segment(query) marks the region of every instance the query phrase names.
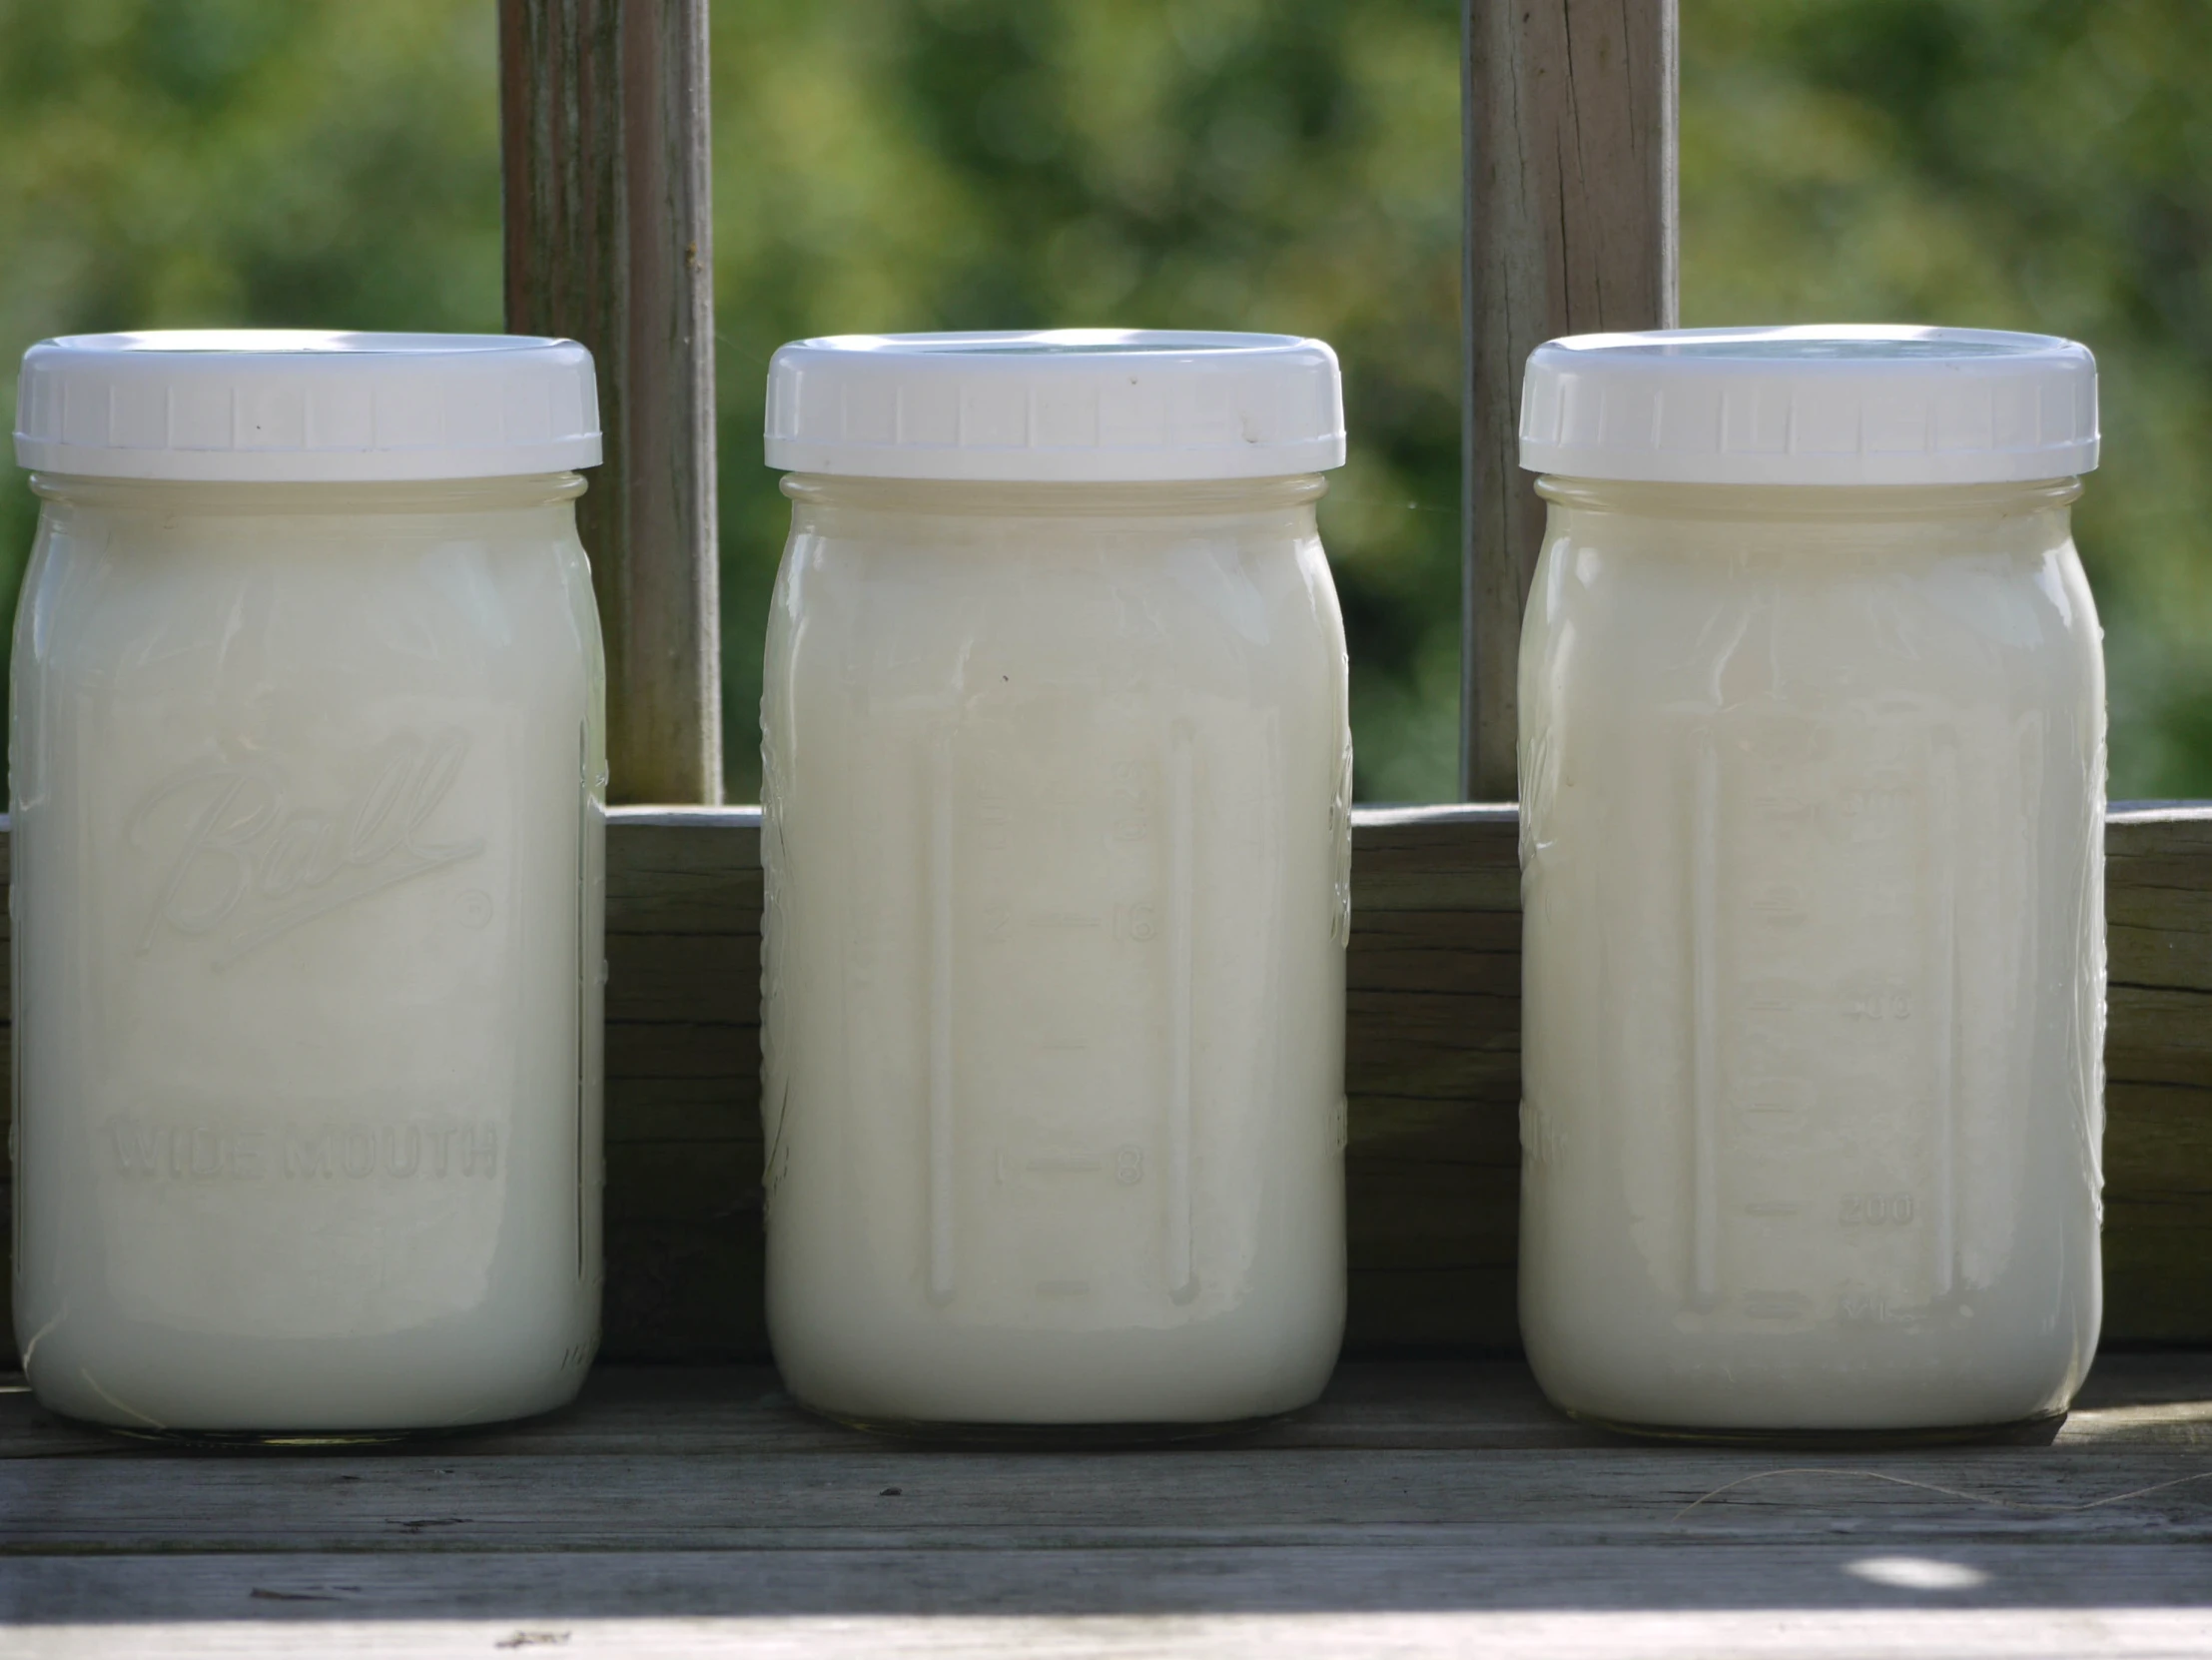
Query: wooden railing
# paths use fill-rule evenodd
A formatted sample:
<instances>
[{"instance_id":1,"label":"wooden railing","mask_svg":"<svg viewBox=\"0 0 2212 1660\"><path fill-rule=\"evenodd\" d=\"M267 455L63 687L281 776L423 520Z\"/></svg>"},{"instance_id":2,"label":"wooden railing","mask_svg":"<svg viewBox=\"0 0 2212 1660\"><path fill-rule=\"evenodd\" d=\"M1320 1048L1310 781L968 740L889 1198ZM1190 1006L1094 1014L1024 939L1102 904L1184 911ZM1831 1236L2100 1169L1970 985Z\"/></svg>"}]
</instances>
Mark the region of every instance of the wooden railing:
<instances>
[{"instance_id":1,"label":"wooden railing","mask_svg":"<svg viewBox=\"0 0 2212 1660\"><path fill-rule=\"evenodd\" d=\"M595 354L606 458L578 505L579 530L590 554L607 655L611 800L719 802L722 755L715 480L713 282L706 0L500 0L506 324L512 333L576 338Z\"/></svg>"},{"instance_id":2,"label":"wooden railing","mask_svg":"<svg viewBox=\"0 0 2212 1660\"><path fill-rule=\"evenodd\" d=\"M1518 1176L1519 894L1515 813L1507 806L1364 810L1355 815L1348 1057L1352 1351L1486 1351L1513 1347ZM606 1357L616 1359L758 1358L766 1354L761 1308L758 957L761 896L756 810L620 809L609 825ZM2106 1341L2212 1344L2212 806L2118 808L2109 822L2110 1020L2106 1152Z\"/></svg>"},{"instance_id":3,"label":"wooden railing","mask_svg":"<svg viewBox=\"0 0 2212 1660\"><path fill-rule=\"evenodd\" d=\"M1678 319L1677 156L1677 20L1674 0L1466 0L1463 106L1465 211L1463 487L1462 794L1473 800L1508 800L1516 794L1517 656L1522 617L1544 526L1544 506L1518 462L1518 417L1523 367L1533 348L1561 335L1674 327Z\"/></svg>"},{"instance_id":4,"label":"wooden railing","mask_svg":"<svg viewBox=\"0 0 2212 1660\"><path fill-rule=\"evenodd\" d=\"M608 639L612 799L624 802L719 801L718 635L716 630L712 290L706 0L500 0L507 322L514 332L565 334L591 347L599 363L609 455L578 511ZM1677 25L1676 0L1465 0L1465 483L1462 794L1476 800L1514 794L1515 664L1520 620L1544 519L1531 480L1516 463L1521 369L1531 348L1559 334L1672 326L1677 315Z\"/></svg>"}]
</instances>

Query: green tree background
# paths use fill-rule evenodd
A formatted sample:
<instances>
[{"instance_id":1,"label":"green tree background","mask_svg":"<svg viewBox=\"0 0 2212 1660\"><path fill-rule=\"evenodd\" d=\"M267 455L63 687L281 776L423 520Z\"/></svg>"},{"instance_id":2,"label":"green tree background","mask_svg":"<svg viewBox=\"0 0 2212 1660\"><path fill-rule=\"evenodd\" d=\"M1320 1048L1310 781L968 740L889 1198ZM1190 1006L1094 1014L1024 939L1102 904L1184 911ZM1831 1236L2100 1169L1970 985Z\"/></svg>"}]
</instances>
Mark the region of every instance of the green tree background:
<instances>
[{"instance_id":1,"label":"green tree background","mask_svg":"<svg viewBox=\"0 0 2212 1660\"><path fill-rule=\"evenodd\" d=\"M824 332L1084 324L1267 329L1329 338L1345 363L1354 454L1323 508L1352 640L1360 794L1369 799L1438 799L1453 793L1458 639L1458 5L1437 0L718 0L713 8L725 684L732 797L755 789L759 641L785 508L758 456L762 374L778 342ZM2212 797L2212 8L2199 0L1683 0L1684 322L1924 321L2043 330L2089 341L2102 361L2108 460L2083 502L2079 533L2109 630L2115 795ZM238 324L476 330L500 326L493 0L0 0L0 357L57 332ZM0 480L0 582L13 589L36 505L13 471Z\"/></svg>"}]
</instances>

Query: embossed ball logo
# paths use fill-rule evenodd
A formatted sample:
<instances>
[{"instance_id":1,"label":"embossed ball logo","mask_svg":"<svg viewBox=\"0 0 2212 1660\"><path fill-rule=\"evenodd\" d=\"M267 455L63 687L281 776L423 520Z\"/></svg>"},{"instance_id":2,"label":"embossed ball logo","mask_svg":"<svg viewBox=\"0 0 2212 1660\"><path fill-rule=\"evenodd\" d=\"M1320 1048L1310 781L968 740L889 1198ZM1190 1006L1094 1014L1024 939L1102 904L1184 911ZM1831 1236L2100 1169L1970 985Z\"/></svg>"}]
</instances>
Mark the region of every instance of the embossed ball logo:
<instances>
[{"instance_id":1,"label":"embossed ball logo","mask_svg":"<svg viewBox=\"0 0 2212 1660\"><path fill-rule=\"evenodd\" d=\"M196 766L158 785L128 821L131 846L161 860L162 875L138 944L143 955L166 929L190 937L216 937L215 967L224 968L284 935L370 896L482 854L485 840L435 841L431 822L456 781L469 749L468 734L452 728L427 737L404 733L374 753L361 786L337 804L296 803L279 771L269 766ZM490 917L489 896L474 892L462 901L463 919L478 927ZM470 899L482 902L481 921L468 914Z\"/></svg>"}]
</instances>

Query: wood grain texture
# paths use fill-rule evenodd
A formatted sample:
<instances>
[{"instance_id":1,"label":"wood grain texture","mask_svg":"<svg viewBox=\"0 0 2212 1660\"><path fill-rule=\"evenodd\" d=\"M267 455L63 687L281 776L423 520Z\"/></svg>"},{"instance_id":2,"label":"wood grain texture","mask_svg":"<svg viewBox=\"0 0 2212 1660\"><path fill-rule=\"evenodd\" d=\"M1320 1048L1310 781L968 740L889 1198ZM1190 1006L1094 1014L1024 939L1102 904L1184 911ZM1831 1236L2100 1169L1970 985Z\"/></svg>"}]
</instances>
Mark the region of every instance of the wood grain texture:
<instances>
[{"instance_id":1,"label":"wood grain texture","mask_svg":"<svg viewBox=\"0 0 2212 1660\"><path fill-rule=\"evenodd\" d=\"M1543 527L1543 506L1518 462L1518 417L1523 368L1534 347L1564 334L1673 327L1677 317L1677 28L1675 0L1465 0L1464 158L1465 210L1464 318L1467 395L1464 424L1463 794L1486 802L1515 798L1516 662L1522 614Z\"/></svg>"},{"instance_id":2,"label":"wood grain texture","mask_svg":"<svg viewBox=\"0 0 2212 1660\"><path fill-rule=\"evenodd\" d=\"M246 1647L240 1636L171 1628L184 1652L273 1653L285 1632L322 1654L341 1621L506 1620L506 1632L483 1629L467 1652L482 1657L518 1622L659 1618L642 1636L681 1643L688 1618L746 1620L719 1633L779 1655L876 1652L856 1641L866 1632L898 1653L1215 1655L1270 1651L1220 1640L1220 1628L1156 1625L1113 1644L1109 1626L1081 1646L1024 1647L1035 1625L992 1633L983 1609L1005 1616L1367 1614L1272 1654L1617 1655L1649 1649L1490 1645L1468 1640L1528 1628L1480 1615L1551 1614L1566 1632L1609 1612L1673 1613L1717 1637L1729 1627L1711 1616L1739 1610L1773 1622L1769 1643L1696 1648L1691 1628L1662 1653L1690 1656L1944 1653L1970 1611L2014 1632L2035 1632L2042 1620L2002 1620L2006 1613L2076 1613L2034 1646L1959 1646L1948 1653L2202 1655L2202 1646L2110 1647L2094 1611L2196 1609L2194 1621L2165 1623L2168 1631L2207 1633L2200 1592L2207 1556L2201 1544L2099 1544L2072 1561L2043 1541L1945 1545L1936 1560L1979 1573L2004 1589L1966 1597L1911 1595L1847 1571L1872 1552L1862 1545L1748 1546L1717 1542L1656 1552L1641 1544L1526 1545L1473 1554L1407 1539L1394 1545L1173 1549L781 1548L695 1551L288 1553L18 1558L0 1567L0 1588L31 1621L256 1621L269 1647ZM1793 1612L1830 1616L1887 1612L1913 1647L1808 1643ZM1460 1614L1462 1647L1401 1646L1373 1615ZM11 1629L10 1655L116 1652L91 1646L38 1646L39 1632ZM665 1648L589 1647L584 1653L753 1653L701 1643ZM814 1616L816 1647L766 1624L774 1616ZM820 1616L893 1616L843 1631ZM931 1624L951 1627L932 1644Z\"/></svg>"},{"instance_id":3,"label":"wood grain texture","mask_svg":"<svg viewBox=\"0 0 2212 1660\"><path fill-rule=\"evenodd\" d=\"M510 332L576 338L597 360L606 458L577 507L606 639L612 800L710 803L720 799L721 756L714 446L711 193L708 118L707 0L500 0L506 319Z\"/></svg>"},{"instance_id":4,"label":"wood grain texture","mask_svg":"<svg viewBox=\"0 0 2212 1660\"><path fill-rule=\"evenodd\" d=\"M401 1558L157 1557L8 1564L0 1579L29 1609L70 1604L88 1612L8 1631L16 1660L330 1655L481 1660L498 1652L627 1660L1461 1660L1470 1655L1536 1655L1561 1660L2174 1660L2212 1650L2212 1615L2194 1600L2205 1557L2194 1547L2102 1547L2075 1561L2035 1548L1991 1547L1935 1559L1982 1582L2024 1586L2024 1606L1991 1606L1872 1589L1842 1597L1857 1560L1847 1549L1672 1552L1670 1596L1650 1596L1655 1557L1640 1547L1572 1547L1485 1553L1400 1548L1239 1551L801 1551ZM1542 1604L1569 1585L1600 1600L1588 1610ZM118 1609L183 1605L192 1612L130 1619Z\"/></svg>"},{"instance_id":5,"label":"wood grain texture","mask_svg":"<svg viewBox=\"0 0 2212 1660\"><path fill-rule=\"evenodd\" d=\"M386 1455L338 1473L321 1460L43 1458L0 1463L0 1553L319 1552L414 1554L431 1533L439 1551L727 1550L801 1544L822 1549L1315 1548L1389 1544L1392 1533L1417 1527L1432 1546L1474 1551L1533 1544L1818 1543L1853 1519L1891 1548L2001 1541L2031 1523L2086 1543L2192 1544L2212 1572L2212 1508L2201 1483L2162 1486L2178 1473L2171 1452L2108 1448L2007 1461L1981 1451L1841 1464L1770 1453L1602 1448L1494 1452L1190 1448L1099 1455L860 1447L811 1453L691 1452L671 1422L660 1450L623 1457ZM2085 1501L2137 1495L2090 1510Z\"/></svg>"},{"instance_id":6,"label":"wood grain texture","mask_svg":"<svg viewBox=\"0 0 2212 1660\"><path fill-rule=\"evenodd\" d=\"M1348 963L1348 1206L1352 1282L1349 1352L1507 1352L1517 1345L1519 920L1516 816L1511 808L1359 809L1354 824L1354 923ZM757 808L616 811L608 840L606 1356L616 1360L762 1359L758 1007L761 886ZM2212 1344L2212 807L2120 809L2109 825L2110 1013L2106 1142L2106 1341Z\"/></svg>"},{"instance_id":7,"label":"wood grain texture","mask_svg":"<svg viewBox=\"0 0 2212 1660\"><path fill-rule=\"evenodd\" d=\"M668 1360L765 1357L759 1103L759 956L762 897L757 808L688 812L616 812L609 825L607 870L606 1296L603 1352L611 1357Z\"/></svg>"},{"instance_id":8,"label":"wood grain texture","mask_svg":"<svg viewBox=\"0 0 2212 1660\"><path fill-rule=\"evenodd\" d=\"M2212 809L2197 807L2128 809L2122 806L2108 822L2107 910L2110 1003L2106 1056L2105 1221L2106 1330L2125 1340L2212 1342Z\"/></svg>"},{"instance_id":9,"label":"wood grain texture","mask_svg":"<svg viewBox=\"0 0 2212 1660\"><path fill-rule=\"evenodd\" d=\"M471 1654L543 1648L602 1655L1383 1656L1536 1653L1551 1655L2182 1655L2212 1640L2212 1355L2144 1354L2101 1360L2071 1421L2051 1444L1816 1457L1630 1443L1596 1435L1550 1412L1518 1363L1348 1362L1317 1407L1257 1434L1169 1449L1099 1453L959 1451L870 1438L800 1414L765 1367L600 1368L573 1410L528 1424L369 1454L206 1458L88 1432L47 1419L18 1387L0 1386L0 1649L14 1656Z\"/></svg>"}]
</instances>

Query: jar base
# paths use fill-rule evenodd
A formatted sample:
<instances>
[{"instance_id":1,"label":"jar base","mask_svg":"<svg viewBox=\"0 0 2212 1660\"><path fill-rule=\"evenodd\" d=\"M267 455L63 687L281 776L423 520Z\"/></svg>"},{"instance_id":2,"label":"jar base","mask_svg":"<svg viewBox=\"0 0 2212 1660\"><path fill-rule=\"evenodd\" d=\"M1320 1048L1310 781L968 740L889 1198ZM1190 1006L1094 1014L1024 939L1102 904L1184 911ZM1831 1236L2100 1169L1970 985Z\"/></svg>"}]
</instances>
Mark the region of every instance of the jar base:
<instances>
[{"instance_id":1,"label":"jar base","mask_svg":"<svg viewBox=\"0 0 2212 1660\"><path fill-rule=\"evenodd\" d=\"M175 1450L224 1453L321 1454L380 1450L504 1431L548 1418L569 1408L570 1401L559 1406L516 1417L453 1425L436 1425L366 1429L284 1429L262 1430L206 1429L111 1424L50 1411L50 1415L72 1427Z\"/></svg>"},{"instance_id":2,"label":"jar base","mask_svg":"<svg viewBox=\"0 0 2212 1660\"><path fill-rule=\"evenodd\" d=\"M1971 1444L2042 1445L2052 1441L2067 1417L2065 1410L2000 1423L1888 1428L1710 1427L1640 1423L1609 1418L1552 1403L1574 1421L1611 1433L1640 1440L1757 1449L1817 1451L1882 1451Z\"/></svg>"},{"instance_id":3,"label":"jar base","mask_svg":"<svg viewBox=\"0 0 2212 1660\"><path fill-rule=\"evenodd\" d=\"M284 1430L274 1431L164 1429L130 1427L67 1418L74 1425L131 1440L188 1450L233 1452L282 1451L326 1452L379 1448L465 1432L437 1428L358 1431Z\"/></svg>"},{"instance_id":4,"label":"jar base","mask_svg":"<svg viewBox=\"0 0 2212 1660\"><path fill-rule=\"evenodd\" d=\"M1296 1410L1216 1422L1004 1423L951 1420L913 1420L859 1416L798 1403L808 1414L843 1427L887 1438L982 1450L1025 1451L1132 1450L1231 1439L1264 1429L1298 1415Z\"/></svg>"}]
</instances>

